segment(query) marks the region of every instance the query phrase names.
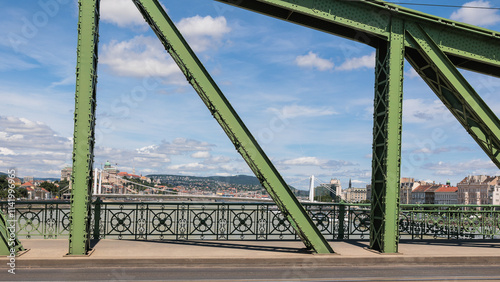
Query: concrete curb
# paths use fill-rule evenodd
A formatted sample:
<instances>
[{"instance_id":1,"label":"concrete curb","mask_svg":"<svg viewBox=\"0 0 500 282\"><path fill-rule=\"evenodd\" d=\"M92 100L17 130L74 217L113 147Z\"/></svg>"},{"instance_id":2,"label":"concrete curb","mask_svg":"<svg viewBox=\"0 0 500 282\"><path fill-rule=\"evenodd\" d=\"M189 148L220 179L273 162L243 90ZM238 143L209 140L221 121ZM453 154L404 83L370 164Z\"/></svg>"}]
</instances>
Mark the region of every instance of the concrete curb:
<instances>
[{"instance_id":1,"label":"concrete curb","mask_svg":"<svg viewBox=\"0 0 500 282\"><path fill-rule=\"evenodd\" d=\"M312 255L307 257L297 258L285 258L281 257L271 258L159 258L139 258L135 259L127 258L90 258L78 257L55 259L26 259L18 258L16 261L16 268L80 268L131 267L194 267L278 267L282 266L291 267L323 267L346 266L376 266L401 265L500 265L500 256L444 256L440 257L402 256L354 257L344 257L336 255L330 256L331 255L319 256ZM6 264L8 260L1 258L0 263L2 269L7 269Z\"/></svg>"}]
</instances>

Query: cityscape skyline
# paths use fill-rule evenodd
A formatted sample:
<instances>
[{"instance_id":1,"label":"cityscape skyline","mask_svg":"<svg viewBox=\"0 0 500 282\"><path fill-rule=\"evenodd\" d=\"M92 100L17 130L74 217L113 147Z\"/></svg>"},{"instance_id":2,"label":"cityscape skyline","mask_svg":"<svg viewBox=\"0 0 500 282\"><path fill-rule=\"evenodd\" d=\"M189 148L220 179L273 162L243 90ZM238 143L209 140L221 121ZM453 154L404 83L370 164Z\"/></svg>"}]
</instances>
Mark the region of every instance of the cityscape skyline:
<instances>
[{"instance_id":1,"label":"cityscape skyline","mask_svg":"<svg viewBox=\"0 0 500 282\"><path fill-rule=\"evenodd\" d=\"M218 3L196 0L187 0L180 3L163 3L170 15L244 121L287 182L293 182L313 174L320 178L352 179L354 186L362 187L370 183L374 70L374 49L340 38ZM103 0L101 5L100 48L97 111L96 167L108 160L119 164L125 172L135 170L145 175L156 173L197 175L253 175L196 94L189 86L131 2L127 0ZM0 13L5 29L1 31L0 54L4 59L0 64L0 92L4 101L0 106L0 172L16 166L21 176L57 177L63 167L71 163L75 79L77 6L75 1L54 1L52 6L13 2L3 3ZM402 176L445 183L448 179L455 184L468 175L500 175L500 172L408 64L405 69L405 96L403 114ZM422 11L496 30L500 30L500 13L496 10L476 10L473 15L468 8L419 7ZM462 71L496 115L500 115L500 102L494 96L500 89L500 79ZM456 1L464 5L499 7L500 1Z\"/></svg>"}]
</instances>

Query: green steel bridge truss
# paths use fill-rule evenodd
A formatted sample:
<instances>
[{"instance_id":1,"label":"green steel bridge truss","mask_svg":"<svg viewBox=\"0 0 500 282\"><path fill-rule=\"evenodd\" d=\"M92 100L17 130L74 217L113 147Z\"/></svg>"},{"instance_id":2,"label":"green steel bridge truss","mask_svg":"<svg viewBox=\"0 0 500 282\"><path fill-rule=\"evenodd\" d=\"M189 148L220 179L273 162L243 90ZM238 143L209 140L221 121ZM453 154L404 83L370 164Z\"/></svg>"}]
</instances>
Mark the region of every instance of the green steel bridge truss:
<instances>
[{"instance_id":1,"label":"green steel bridge truss","mask_svg":"<svg viewBox=\"0 0 500 282\"><path fill-rule=\"evenodd\" d=\"M377 0L215 0L228 4L353 40L376 48L372 178L372 202L370 216L370 249L391 254L398 251L399 225L399 186L400 176L404 58L408 61L494 163L500 168L500 121L457 69L461 68L500 78L500 33L470 25L430 15ZM267 191L306 247L317 253L332 253L332 249L311 218L292 193L290 189L184 39L157 0L132 0L205 104ZM84 255L89 251L91 208L91 186L93 161L98 49L99 0L80 0L79 5L77 77L75 100L75 120L69 241L69 255Z\"/></svg>"}]
</instances>

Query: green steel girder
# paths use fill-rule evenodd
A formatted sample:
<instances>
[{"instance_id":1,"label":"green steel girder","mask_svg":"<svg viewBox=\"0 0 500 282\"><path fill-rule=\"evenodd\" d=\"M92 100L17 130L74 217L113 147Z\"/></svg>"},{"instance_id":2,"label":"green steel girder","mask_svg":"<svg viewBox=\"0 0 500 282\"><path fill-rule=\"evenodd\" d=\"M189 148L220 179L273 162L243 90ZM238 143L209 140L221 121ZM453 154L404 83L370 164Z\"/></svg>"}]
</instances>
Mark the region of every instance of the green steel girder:
<instances>
[{"instance_id":1,"label":"green steel girder","mask_svg":"<svg viewBox=\"0 0 500 282\"><path fill-rule=\"evenodd\" d=\"M407 50L406 54L406 58L417 72L441 100L467 131L486 153L499 169L500 167L500 122L498 118L475 91L453 64L421 26L414 24L409 24L406 26L407 38L414 45L419 47L419 51L415 50Z\"/></svg>"},{"instance_id":2,"label":"green steel girder","mask_svg":"<svg viewBox=\"0 0 500 282\"><path fill-rule=\"evenodd\" d=\"M399 192L401 129L401 114L403 67L403 58L405 57L491 159L500 169L500 124L496 116L461 75L456 67L494 76L500 77L500 33L490 30L430 15L377 0L215 0L343 37L372 46L377 49L376 82L372 184L372 209L370 247L381 252L397 252L398 237L397 222L397 212L399 208Z\"/></svg>"},{"instance_id":3,"label":"green steel girder","mask_svg":"<svg viewBox=\"0 0 500 282\"><path fill-rule=\"evenodd\" d=\"M376 78L374 107L373 151L372 168L372 188L370 234L370 248L385 253L394 253L398 251L398 228L401 144L403 89L404 65L404 22L395 17L391 24L391 34L388 42L383 41L377 49L375 72Z\"/></svg>"},{"instance_id":4,"label":"green steel girder","mask_svg":"<svg viewBox=\"0 0 500 282\"><path fill-rule=\"evenodd\" d=\"M90 210L93 160L94 152L95 114L96 102L97 65L98 51L99 9L99 0L79 0L79 13L77 59L76 76L75 106L73 152L73 163L71 181L72 185L71 198L69 248L69 255L86 255L90 248Z\"/></svg>"},{"instance_id":5,"label":"green steel girder","mask_svg":"<svg viewBox=\"0 0 500 282\"><path fill-rule=\"evenodd\" d=\"M312 220L293 194L281 176L266 155L212 78L186 42L157 0L132 0L135 4L181 70L208 108L249 166L266 189L283 214L287 218L307 247L318 253L332 253L333 251Z\"/></svg>"},{"instance_id":6,"label":"green steel girder","mask_svg":"<svg viewBox=\"0 0 500 282\"><path fill-rule=\"evenodd\" d=\"M12 219L6 220L2 211L0 209L0 256L10 256L12 253L16 254L20 251L23 251L24 249L17 237L12 237L11 234L15 234L16 230L15 231L16 226L15 224L16 218ZM10 219L14 216L9 216ZM11 252L12 249L15 252Z\"/></svg>"},{"instance_id":7,"label":"green steel girder","mask_svg":"<svg viewBox=\"0 0 500 282\"><path fill-rule=\"evenodd\" d=\"M446 53L450 60L458 67L494 76L500 77L500 33L490 30L434 16L378 0L237 0L215 0L225 3L319 30L363 43L377 48L380 40L389 41L391 19L398 18L408 23L413 23L422 25L431 38L438 43L441 50ZM405 46L410 48L419 49L410 42L405 40Z\"/></svg>"}]
</instances>

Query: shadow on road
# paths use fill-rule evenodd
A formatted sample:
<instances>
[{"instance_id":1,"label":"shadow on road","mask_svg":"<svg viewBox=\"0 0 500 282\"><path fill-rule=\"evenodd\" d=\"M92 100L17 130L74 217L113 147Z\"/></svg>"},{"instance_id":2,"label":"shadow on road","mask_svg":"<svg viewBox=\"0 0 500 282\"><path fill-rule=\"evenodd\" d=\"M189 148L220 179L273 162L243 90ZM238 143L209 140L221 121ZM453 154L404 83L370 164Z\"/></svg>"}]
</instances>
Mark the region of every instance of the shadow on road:
<instances>
[{"instance_id":1,"label":"shadow on road","mask_svg":"<svg viewBox=\"0 0 500 282\"><path fill-rule=\"evenodd\" d=\"M304 248L283 247L273 246L264 246L248 244L226 243L218 241L217 242L186 240L140 240L143 242L163 244L169 244L186 245L207 247L237 249L251 250L258 251L273 252L296 253L310 253L312 252ZM122 240L125 241L137 241L135 240Z\"/></svg>"}]
</instances>

